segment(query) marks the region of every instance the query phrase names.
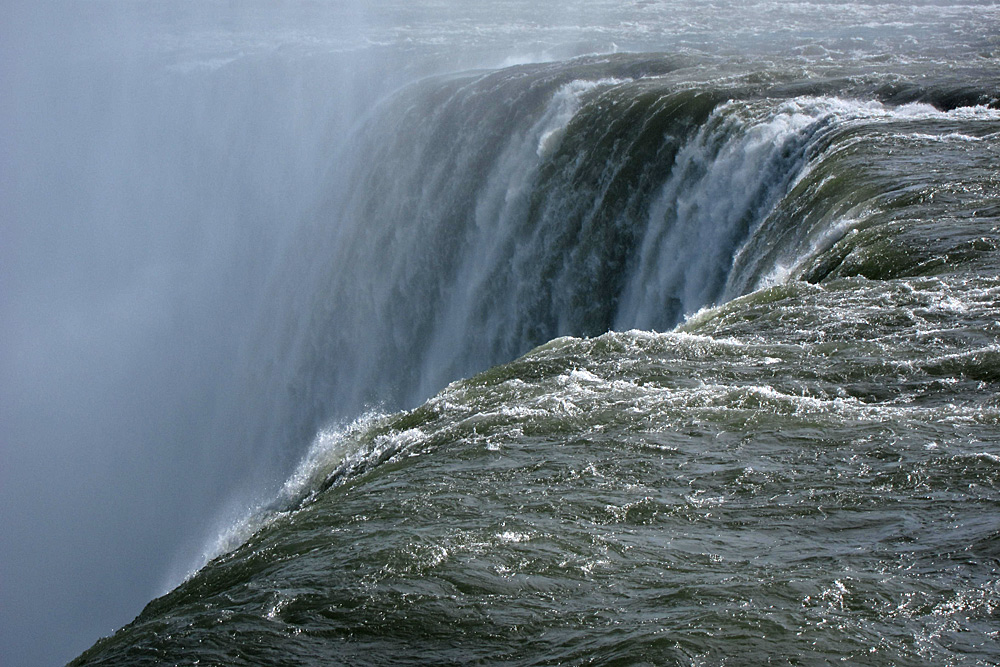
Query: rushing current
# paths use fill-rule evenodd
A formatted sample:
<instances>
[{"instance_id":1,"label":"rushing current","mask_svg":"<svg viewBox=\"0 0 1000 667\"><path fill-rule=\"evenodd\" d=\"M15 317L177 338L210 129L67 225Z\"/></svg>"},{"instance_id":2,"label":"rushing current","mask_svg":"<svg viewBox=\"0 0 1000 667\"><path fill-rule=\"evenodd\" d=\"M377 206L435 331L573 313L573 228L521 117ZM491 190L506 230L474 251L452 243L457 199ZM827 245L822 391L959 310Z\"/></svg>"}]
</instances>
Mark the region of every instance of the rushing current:
<instances>
[{"instance_id":1,"label":"rushing current","mask_svg":"<svg viewBox=\"0 0 1000 667\"><path fill-rule=\"evenodd\" d=\"M444 3L282 3L232 17L232 3L129 11L133 46L95 45L71 73L88 82L86 63L119 63L118 48L141 54L101 82L112 103L82 108L85 120L119 112L79 156L103 155L109 179L76 177L80 191L128 192L69 217L74 221L145 220L155 234L109 235L100 257L139 248L135 340L150 340L111 368L158 369L140 385L163 396L154 409L134 398L113 404L146 425L124 430L162 471L144 502L164 504L156 525L135 532L158 571L129 579L169 583L130 623L93 644L72 665L652 664L657 665L998 665L1000 652L1000 10L990 2L852 3L557 3L545 9L514 1L471 8ZM78 327L133 301L114 298L74 305ZM76 10L83 25L101 24L111 0ZM18 195L18 212L60 205ZM101 434L132 422L90 417ZM55 182L55 167L33 178Z\"/></svg>"}]
</instances>

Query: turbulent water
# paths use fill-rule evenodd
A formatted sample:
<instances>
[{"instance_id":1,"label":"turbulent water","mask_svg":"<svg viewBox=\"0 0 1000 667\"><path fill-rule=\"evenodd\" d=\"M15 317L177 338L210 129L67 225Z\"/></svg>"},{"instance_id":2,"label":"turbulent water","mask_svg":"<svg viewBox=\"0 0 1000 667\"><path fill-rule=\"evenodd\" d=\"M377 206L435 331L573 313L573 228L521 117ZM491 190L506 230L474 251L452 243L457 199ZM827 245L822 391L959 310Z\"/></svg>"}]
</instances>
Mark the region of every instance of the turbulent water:
<instances>
[{"instance_id":1,"label":"turbulent water","mask_svg":"<svg viewBox=\"0 0 1000 667\"><path fill-rule=\"evenodd\" d=\"M159 261L165 276L194 273L204 295L177 294L195 352L184 358L196 411L175 395L152 424L165 440L189 442L190 501L177 510L210 524L231 493L250 506L211 538L194 573L70 664L313 664L999 665L1000 651L1000 17L996 4L972 3L567 3L547 9L513 1L477 7L383 2L364 7L333 3L279 3L229 30L196 31L166 8L140 37L153 55L134 65L143 115L134 144L109 142L107 158L128 194L93 211L166 220L163 245L180 256L207 238L212 265ZM74 10L99 24L107 4L90 3ZM157 177L192 199L175 202Z\"/></svg>"},{"instance_id":2,"label":"turbulent water","mask_svg":"<svg viewBox=\"0 0 1000 667\"><path fill-rule=\"evenodd\" d=\"M337 232L330 267L350 266L351 289L331 270L298 361L317 383L358 387L357 410L378 386L404 402L446 379L535 350L448 387L413 411L373 414L322 432L274 505L242 526L245 543L211 563L73 663L358 664L509 662L516 664L996 664L1000 606L1000 173L1000 103L993 65L941 68L818 66L653 54L595 57L422 80L386 100L357 135L368 164L355 173L340 211L364 224ZM380 364L342 359L340 350L361 348L361 335Z\"/></svg>"}]
</instances>

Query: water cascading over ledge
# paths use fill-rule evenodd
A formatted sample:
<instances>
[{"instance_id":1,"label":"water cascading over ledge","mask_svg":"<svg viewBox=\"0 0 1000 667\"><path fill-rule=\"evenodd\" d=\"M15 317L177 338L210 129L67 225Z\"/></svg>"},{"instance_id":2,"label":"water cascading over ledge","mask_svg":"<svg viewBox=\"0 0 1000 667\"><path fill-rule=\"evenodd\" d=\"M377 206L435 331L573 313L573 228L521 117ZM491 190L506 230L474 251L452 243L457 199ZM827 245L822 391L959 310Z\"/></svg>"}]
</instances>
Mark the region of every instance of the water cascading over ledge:
<instances>
[{"instance_id":1,"label":"water cascading over ledge","mask_svg":"<svg viewBox=\"0 0 1000 667\"><path fill-rule=\"evenodd\" d=\"M646 593L672 585L701 594L708 614L685 619L704 629L731 611L715 589L744 606L734 641L745 656L771 602L811 645L854 646L856 662L976 663L974 645L988 621L991 495L992 415L995 326L996 131L984 106L995 106L998 6L986 0L924 3L595 1L457 3L407 1L11 0L0 20L3 232L0 267L0 446L3 506L0 654L17 665L58 663L127 620L213 555L233 549L231 563L262 563L273 581L243 569L250 595L236 583L194 616L172 609L182 647L194 618L243 634L250 628L377 639L379 618L405 621L383 594L456 580L511 577L520 584L561 573ZM514 638L539 660L571 659L574 630L600 641L576 646L581 661L646 646L643 618L695 662L719 655L704 637L685 638L676 617L626 613L616 619L632 631L622 643L579 620L615 599L570 598L562 609L524 588L493 586L491 615L524 620L518 601L551 615L569 645ZM475 233L426 235L450 256L383 234L393 204L362 192L366 173L390 195L415 184L392 221L405 226L425 190L461 208L478 203L421 173L419 156L387 149L421 131L483 173L440 174L491 193ZM246 512L276 496L277 512L324 498L290 517L294 528L336 506L356 523L322 515L318 534L334 581L374 584L367 599L318 587L305 596L245 528L256 524L288 567L308 572L297 537L271 524L271 511ZM770 511L765 527L795 524L818 568L795 570L796 540L752 541L755 554L783 545L756 570L727 565L750 533L722 530L735 552L693 553L696 545L714 546L717 511L751 528L759 518L740 498ZM589 544L631 548L618 564L702 562L705 578L631 577L626 566L611 571ZM355 267L344 246L372 228L414 258ZM545 342L554 334L649 326L659 330L704 299L718 303L669 333L615 333ZM793 581L802 595L744 599L734 581ZM863 600L883 600L875 633L813 634L808 623L864 630ZM451 622L467 607L431 597L421 608L468 632L509 627ZM495 269L504 254L547 261L545 272L521 265L522 283ZM374 655L367 640L322 653L324 663ZM308 600L320 618L353 608L354 626L307 624ZM491 530L488 517L516 517L527 494L536 519ZM488 94L515 76L537 94L505 88L522 108ZM223 572L213 562L177 593L186 595ZM845 559L824 515L861 549ZM420 305L393 276L424 276ZM692 124L671 131L672 114L650 108L661 97ZM510 307L509 287L541 318L536 324ZM791 129L790 155L767 155L769 138L786 136ZM453 123L423 125L418 110L442 117L447 103ZM554 249L529 245L542 238L573 250L561 264ZM134 625L116 645L150 646ZM955 567L948 554L971 553L982 567ZM546 499L557 499L556 531L545 526ZM390 507L406 508L409 525L386 523ZM672 552L658 548L673 534L691 535ZM420 650L404 633L392 656ZM740 194L713 179L732 176L747 189ZM388 325L360 310L380 303ZM487 523L464 525L463 505ZM410 582L369 576L415 572ZM480 656L502 655L486 636ZM429 496L450 478L453 496ZM538 535L568 531L554 547ZM497 145L475 148L476 133ZM451 272L433 279L434 262Z\"/></svg>"},{"instance_id":2,"label":"water cascading over ledge","mask_svg":"<svg viewBox=\"0 0 1000 667\"><path fill-rule=\"evenodd\" d=\"M360 401L357 392L416 407L399 412L369 412L343 425L318 428L313 445L271 504L235 527L217 557L119 631L80 656L73 665L158 664L197 657L229 664L749 664L982 665L993 660L997 589L1000 392L1000 183L996 178L1000 116L994 87L959 95L949 73L932 85L901 84L898 76L803 77L780 68L735 66L729 79L675 59L623 57L535 66L422 82L387 102L351 151L361 158L342 201L323 212L345 226L315 224L308 265L316 278L292 366L304 396ZM499 359L505 362L451 383L423 402L419 393Z\"/></svg>"},{"instance_id":3,"label":"water cascading over ledge","mask_svg":"<svg viewBox=\"0 0 1000 667\"><path fill-rule=\"evenodd\" d=\"M838 173L839 190L804 180L813 171L857 170L840 149L865 122L893 119L896 101L959 105L989 101L989 90L971 92L947 81L923 88L903 85L893 76L805 78L794 68L757 69L719 61L655 55L602 57L432 79L410 86L382 104L348 150L358 165L302 242L313 271L305 288L313 301L297 303L309 313L295 343L292 379L308 378L305 396L315 397L317 414L329 414L331 396L339 415L353 415L368 405L413 406L452 380L510 359L559 335L591 335L633 328L667 330L702 307L738 296L779 278L779 274L862 223L860 210L870 203L866 182ZM806 194L815 219L799 225L790 213Z\"/></svg>"}]
</instances>

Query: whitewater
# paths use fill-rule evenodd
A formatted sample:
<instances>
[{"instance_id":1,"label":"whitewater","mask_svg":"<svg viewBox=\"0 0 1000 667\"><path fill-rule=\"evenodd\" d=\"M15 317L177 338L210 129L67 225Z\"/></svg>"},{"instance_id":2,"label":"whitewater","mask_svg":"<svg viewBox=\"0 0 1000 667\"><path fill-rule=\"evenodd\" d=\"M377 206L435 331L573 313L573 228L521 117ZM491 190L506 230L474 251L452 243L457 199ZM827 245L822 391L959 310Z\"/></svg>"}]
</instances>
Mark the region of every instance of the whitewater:
<instances>
[{"instance_id":1,"label":"whitewater","mask_svg":"<svg viewBox=\"0 0 1000 667\"><path fill-rule=\"evenodd\" d=\"M217 664L749 664L996 665L1000 523L1000 80L997 6L986 2L862 3L485 3L474 8L442 3L126 3L107 0L11 7L5 32L4 197L3 416L5 507L2 653L11 664ZM41 647L38 635L65 637Z\"/></svg>"}]
</instances>

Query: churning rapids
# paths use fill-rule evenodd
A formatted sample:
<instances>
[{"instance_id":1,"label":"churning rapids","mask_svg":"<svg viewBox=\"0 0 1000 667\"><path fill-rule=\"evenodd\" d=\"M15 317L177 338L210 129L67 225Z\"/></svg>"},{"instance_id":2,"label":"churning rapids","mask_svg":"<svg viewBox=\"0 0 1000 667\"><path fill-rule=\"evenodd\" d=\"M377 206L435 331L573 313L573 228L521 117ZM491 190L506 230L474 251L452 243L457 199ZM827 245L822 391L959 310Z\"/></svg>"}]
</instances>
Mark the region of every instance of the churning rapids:
<instances>
[{"instance_id":1,"label":"churning rapids","mask_svg":"<svg viewBox=\"0 0 1000 667\"><path fill-rule=\"evenodd\" d=\"M13 518L0 534L6 567L0 640L13 663L52 663L28 638L76 628L62 660L126 621L169 580L137 618L77 657L71 665L653 664L658 665L1000 665L1000 6L983 1L678 3L673 0L457 3L314 1L51 2L35 33L3 27L4 120L3 195L18 226L0 267L15 289L4 303L0 423L15 447L0 496ZM63 24L62 38L45 38L51 21ZM13 3L4 17L34 16Z\"/></svg>"},{"instance_id":2,"label":"churning rapids","mask_svg":"<svg viewBox=\"0 0 1000 667\"><path fill-rule=\"evenodd\" d=\"M73 664L180 664L195 657L212 664L582 664L996 664L1000 594L1000 253L1000 114L997 83L975 67L885 71L659 55L616 55L425 79L387 99L356 134L351 152L367 156L336 201L338 218L356 220L302 260L321 275L292 374L312 378L307 396L321 397L344 385L355 388L353 411L376 399L399 405L473 371L412 411L367 415L321 432L278 500L234 528L232 547Z\"/></svg>"}]
</instances>

